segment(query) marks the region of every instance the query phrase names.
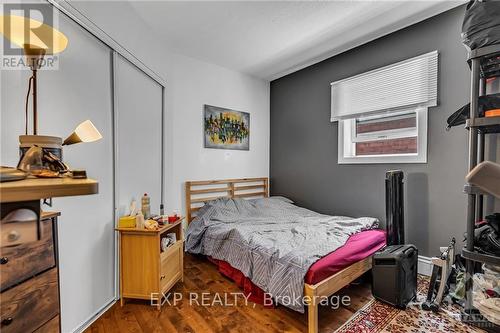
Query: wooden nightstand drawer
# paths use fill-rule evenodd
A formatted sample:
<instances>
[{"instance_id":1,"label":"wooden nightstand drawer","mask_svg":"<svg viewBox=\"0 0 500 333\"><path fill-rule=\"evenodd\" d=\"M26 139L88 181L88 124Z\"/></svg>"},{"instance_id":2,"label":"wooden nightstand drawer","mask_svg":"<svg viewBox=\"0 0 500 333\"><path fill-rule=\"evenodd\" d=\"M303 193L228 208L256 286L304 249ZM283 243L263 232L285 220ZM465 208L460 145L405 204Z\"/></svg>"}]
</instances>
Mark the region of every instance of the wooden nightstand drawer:
<instances>
[{"instance_id":1,"label":"wooden nightstand drawer","mask_svg":"<svg viewBox=\"0 0 500 333\"><path fill-rule=\"evenodd\" d=\"M31 332L42 326L47 320L47 318L52 318L59 314L58 276L56 267L48 271L22 283L2 293L2 300L0 308L0 330L2 333L17 332Z\"/></svg>"},{"instance_id":2,"label":"wooden nightstand drawer","mask_svg":"<svg viewBox=\"0 0 500 333\"><path fill-rule=\"evenodd\" d=\"M0 248L0 290L3 291L11 286L35 275L52 267L56 264L54 252L54 245L51 219L41 221L41 239L34 241L14 246L4 247Z\"/></svg>"},{"instance_id":3,"label":"wooden nightstand drawer","mask_svg":"<svg viewBox=\"0 0 500 333\"><path fill-rule=\"evenodd\" d=\"M160 287L161 291L168 289L179 279L181 273L182 267L182 241L178 241L170 247L164 252L161 254L160 281Z\"/></svg>"}]
</instances>

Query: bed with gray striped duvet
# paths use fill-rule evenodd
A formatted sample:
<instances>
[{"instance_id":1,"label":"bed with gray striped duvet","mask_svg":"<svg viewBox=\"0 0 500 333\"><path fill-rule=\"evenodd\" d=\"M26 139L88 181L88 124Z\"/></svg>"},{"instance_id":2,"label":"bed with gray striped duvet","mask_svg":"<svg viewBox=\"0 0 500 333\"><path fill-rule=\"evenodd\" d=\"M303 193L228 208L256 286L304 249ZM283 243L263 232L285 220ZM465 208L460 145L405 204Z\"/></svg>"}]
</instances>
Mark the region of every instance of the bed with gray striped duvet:
<instances>
[{"instance_id":1,"label":"bed with gray striped duvet","mask_svg":"<svg viewBox=\"0 0 500 333\"><path fill-rule=\"evenodd\" d=\"M295 205L289 201L272 197L251 200L222 198L207 203L200 209L196 218L190 223L186 235L186 251L195 254L201 254L225 261L240 271L256 285L273 297L275 301L299 312L304 312L303 296L304 288L304 278L309 268L313 263L344 245L350 236L356 233L378 227L378 219L366 217L356 218L324 215Z\"/></svg>"}]
</instances>

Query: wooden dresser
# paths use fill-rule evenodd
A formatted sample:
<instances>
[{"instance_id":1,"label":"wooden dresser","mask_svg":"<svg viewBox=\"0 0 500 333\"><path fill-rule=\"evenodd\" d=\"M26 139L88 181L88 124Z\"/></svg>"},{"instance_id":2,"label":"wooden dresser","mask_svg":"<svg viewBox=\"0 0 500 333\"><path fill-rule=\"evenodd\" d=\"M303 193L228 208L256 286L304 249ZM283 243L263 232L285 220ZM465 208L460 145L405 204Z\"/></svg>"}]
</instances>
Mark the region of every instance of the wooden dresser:
<instances>
[{"instance_id":1,"label":"wooden dresser","mask_svg":"<svg viewBox=\"0 0 500 333\"><path fill-rule=\"evenodd\" d=\"M170 290L176 282L183 281L183 237L182 222L184 218L179 218L176 222L162 226L157 230L153 230L130 228L116 228L120 235L120 287L121 305L123 305L126 298L141 299L148 300L160 310L161 308L162 296ZM162 237L169 233L175 233L177 241L168 247L165 251L161 251L160 241Z\"/></svg>"},{"instance_id":2,"label":"wooden dresser","mask_svg":"<svg viewBox=\"0 0 500 333\"><path fill-rule=\"evenodd\" d=\"M58 256L57 227L58 212L40 212L40 199L44 198L97 193L98 187L97 182L89 179L81 180L65 179L57 179L29 179L5 183L0 183L0 293L0 329L1 333L18 332L22 333L35 332L39 333L54 332L60 332L60 302Z\"/></svg>"}]
</instances>

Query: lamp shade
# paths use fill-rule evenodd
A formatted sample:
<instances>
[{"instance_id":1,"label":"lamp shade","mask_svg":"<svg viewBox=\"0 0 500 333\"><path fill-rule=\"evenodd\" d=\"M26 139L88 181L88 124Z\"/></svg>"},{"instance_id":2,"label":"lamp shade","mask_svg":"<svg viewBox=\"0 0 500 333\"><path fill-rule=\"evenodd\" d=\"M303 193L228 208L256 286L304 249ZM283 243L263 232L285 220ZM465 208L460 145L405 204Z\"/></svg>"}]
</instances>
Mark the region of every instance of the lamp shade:
<instances>
[{"instance_id":1,"label":"lamp shade","mask_svg":"<svg viewBox=\"0 0 500 333\"><path fill-rule=\"evenodd\" d=\"M50 55L56 54L61 52L67 47L68 41L67 37L62 33L53 27L36 20L22 16L12 15L2 15L0 18L0 32L9 40L14 44L22 48L26 48L27 45L34 49L43 49L45 54ZM27 28L30 33L25 33Z\"/></svg>"},{"instance_id":2,"label":"lamp shade","mask_svg":"<svg viewBox=\"0 0 500 333\"><path fill-rule=\"evenodd\" d=\"M100 133L94 125L90 120L86 120L79 124L76 128L73 133L64 140L63 145L70 145L82 142L93 142L101 139L102 135Z\"/></svg>"}]
</instances>

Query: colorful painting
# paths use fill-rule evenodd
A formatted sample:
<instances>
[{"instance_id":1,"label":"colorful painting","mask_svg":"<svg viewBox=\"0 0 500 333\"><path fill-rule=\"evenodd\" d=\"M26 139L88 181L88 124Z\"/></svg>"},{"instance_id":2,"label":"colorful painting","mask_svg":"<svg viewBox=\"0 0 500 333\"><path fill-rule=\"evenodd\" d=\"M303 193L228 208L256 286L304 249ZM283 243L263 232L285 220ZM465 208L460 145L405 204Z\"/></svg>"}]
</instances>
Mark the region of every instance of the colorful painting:
<instances>
[{"instance_id":1,"label":"colorful painting","mask_svg":"<svg viewBox=\"0 0 500 333\"><path fill-rule=\"evenodd\" d=\"M229 149L242 150L249 150L250 120L250 114L248 113L208 105L204 105L204 138L205 148Z\"/></svg>"}]
</instances>

